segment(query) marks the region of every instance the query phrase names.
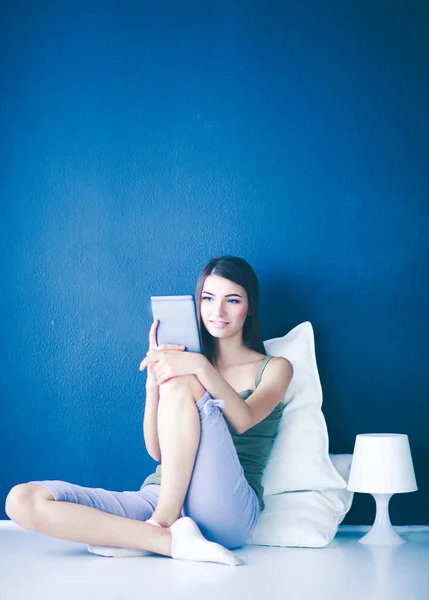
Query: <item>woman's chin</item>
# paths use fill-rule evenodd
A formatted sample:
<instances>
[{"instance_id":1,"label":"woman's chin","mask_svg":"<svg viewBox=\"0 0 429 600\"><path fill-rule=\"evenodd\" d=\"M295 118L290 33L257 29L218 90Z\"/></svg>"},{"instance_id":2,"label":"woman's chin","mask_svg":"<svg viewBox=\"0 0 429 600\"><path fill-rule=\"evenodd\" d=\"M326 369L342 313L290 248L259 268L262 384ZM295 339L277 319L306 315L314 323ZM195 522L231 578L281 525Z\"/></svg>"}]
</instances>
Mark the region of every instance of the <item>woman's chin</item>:
<instances>
[{"instance_id":1,"label":"woman's chin","mask_svg":"<svg viewBox=\"0 0 429 600\"><path fill-rule=\"evenodd\" d=\"M228 335L225 331L219 330L208 330L210 335L213 337L217 338L221 338L228 337Z\"/></svg>"},{"instance_id":2,"label":"woman's chin","mask_svg":"<svg viewBox=\"0 0 429 600\"><path fill-rule=\"evenodd\" d=\"M228 327L221 329L223 328L218 328L210 327L210 329L206 328L209 333L212 337L220 339L230 337L236 333L236 332L231 330L229 326Z\"/></svg>"}]
</instances>

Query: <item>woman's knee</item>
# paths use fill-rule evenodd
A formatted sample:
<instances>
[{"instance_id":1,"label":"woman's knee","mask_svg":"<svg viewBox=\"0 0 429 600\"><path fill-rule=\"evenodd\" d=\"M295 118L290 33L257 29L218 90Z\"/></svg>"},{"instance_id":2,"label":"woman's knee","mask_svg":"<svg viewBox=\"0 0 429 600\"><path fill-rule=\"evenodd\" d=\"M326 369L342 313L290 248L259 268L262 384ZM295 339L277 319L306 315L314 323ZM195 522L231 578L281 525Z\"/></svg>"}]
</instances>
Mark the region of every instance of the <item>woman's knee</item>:
<instances>
[{"instance_id":1,"label":"woman's knee","mask_svg":"<svg viewBox=\"0 0 429 600\"><path fill-rule=\"evenodd\" d=\"M54 499L52 493L46 488L36 483L25 483L14 486L10 491L6 499L5 511L9 518L22 527L26 529L35 529L37 526L37 509L40 502Z\"/></svg>"},{"instance_id":2,"label":"woman's knee","mask_svg":"<svg viewBox=\"0 0 429 600\"><path fill-rule=\"evenodd\" d=\"M186 397L187 396L191 396L196 403L206 391L198 379L195 375L184 375L171 378L171 379L160 385L160 398L168 396L172 393Z\"/></svg>"}]
</instances>

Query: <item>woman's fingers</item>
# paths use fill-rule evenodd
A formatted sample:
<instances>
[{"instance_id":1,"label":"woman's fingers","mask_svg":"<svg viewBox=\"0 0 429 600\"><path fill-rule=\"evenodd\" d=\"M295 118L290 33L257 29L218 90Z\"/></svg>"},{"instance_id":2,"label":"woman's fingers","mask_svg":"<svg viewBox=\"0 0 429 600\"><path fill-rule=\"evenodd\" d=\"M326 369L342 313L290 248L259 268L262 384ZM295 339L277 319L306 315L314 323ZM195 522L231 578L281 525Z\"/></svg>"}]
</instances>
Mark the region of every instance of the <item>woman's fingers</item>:
<instances>
[{"instance_id":1,"label":"woman's fingers","mask_svg":"<svg viewBox=\"0 0 429 600\"><path fill-rule=\"evenodd\" d=\"M163 344L159 345L157 344L156 333L159 324L159 320L155 320L152 324L150 329L149 336L149 348L152 350L185 350L185 346L178 344Z\"/></svg>"},{"instance_id":2,"label":"woman's fingers","mask_svg":"<svg viewBox=\"0 0 429 600\"><path fill-rule=\"evenodd\" d=\"M139 368L139 370L143 371L149 364L155 363L161 360L161 355L155 355L154 352L156 351L149 350L146 355L146 356L141 362Z\"/></svg>"},{"instance_id":3,"label":"woman's fingers","mask_svg":"<svg viewBox=\"0 0 429 600\"><path fill-rule=\"evenodd\" d=\"M152 350L153 349L157 347L156 332L158 325L159 321L155 320L152 324L149 334L149 346Z\"/></svg>"},{"instance_id":4,"label":"woman's fingers","mask_svg":"<svg viewBox=\"0 0 429 600\"><path fill-rule=\"evenodd\" d=\"M156 331L159 321L154 321L150 329L149 338L150 342L150 346L149 351L146 356L144 360L139 364L139 370L142 371L147 367L148 363L148 356L150 352L155 351L159 352L162 351L183 351L187 348L183 345L175 344L166 344L156 345Z\"/></svg>"},{"instance_id":5,"label":"woman's fingers","mask_svg":"<svg viewBox=\"0 0 429 600\"><path fill-rule=\"evenodd\" d=\"M179 351L181 350L185 350L185 346L181 345L173 344L162 344L157 347L157 350L175 350Z\"/></svg>"},{"instance_id":6,"label":"woman's fingers","mask_svg":"<svg viewBox=\"0 0 429 600\"><path fill-rule=\"evenodd\" d=\"M164 367L160 367L156 368L156 366L153 371L154 374L157 380L157 384L160 385L169 379L171 375L170 376L169 370Z\"/></svg>"},{"instance_id":7,"label":"woman's fingers","mask_svg":"<svg viewBox=\"0 0 429 600\"><path fill-rule=\"evenodd\" d=\"M153 351L149 350L145 357L141 362L139 368L141 371L145 369L149 364L156 364L160 359L161 361L162 355L155 354L155 351Z\"/></svg>"},{"instance_id":8,"label":"woman's fingers","mask_svg":"<svg viewBox=\"0 0 429 600\"><path fill-rule=\"evenodd\" d=\"M158 353L160 351L154 350L149 350L146 355L146 356L141 362L139 366L139 370L142 371L150 364L156 364L160 360L162 359L162 355ZM156 354L154 353L157 352Z\"/></svg>"}]
</instances>

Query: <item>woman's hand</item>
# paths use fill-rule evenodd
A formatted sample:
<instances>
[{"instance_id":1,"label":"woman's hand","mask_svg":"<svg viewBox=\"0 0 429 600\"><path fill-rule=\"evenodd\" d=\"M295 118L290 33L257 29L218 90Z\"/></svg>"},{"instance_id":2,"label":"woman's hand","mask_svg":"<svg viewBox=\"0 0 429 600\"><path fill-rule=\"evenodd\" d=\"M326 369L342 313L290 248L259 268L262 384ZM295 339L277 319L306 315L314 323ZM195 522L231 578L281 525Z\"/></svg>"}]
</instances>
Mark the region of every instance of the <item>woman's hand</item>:
<instances>
[{"instance_id":1,"label":"woman's hand","mask_svg":"<svg viewBox=\"0 0 429 600\"><path fill-rule=\"evenodd\" d=\"M182 345L166 344L158 345L156 341L156 332L159 322L157 319L152 324L149 334L149 352L157 352L161 351L165 352L178 351L184 351L185 347ZM147 367L148 368L146 387L155 387L159 385L154 371L155 367L154 363L148 364L146 358L140 363L139 370L142 371Z\"/></svg>"},{"instance_id":2,"label":"woman's hand","mask_svg":"<svg viewBox=\"0 0 429 600\"><path fill-rule=\"evenodd\" d=\"M143 368L147 367L152 369L153 376L155 377L158 386L174 377L185 375L197 374L205 357L198 353L168 350L151 350L147 353L146 357L142 362Z\"/></svg>"}]
</instances>

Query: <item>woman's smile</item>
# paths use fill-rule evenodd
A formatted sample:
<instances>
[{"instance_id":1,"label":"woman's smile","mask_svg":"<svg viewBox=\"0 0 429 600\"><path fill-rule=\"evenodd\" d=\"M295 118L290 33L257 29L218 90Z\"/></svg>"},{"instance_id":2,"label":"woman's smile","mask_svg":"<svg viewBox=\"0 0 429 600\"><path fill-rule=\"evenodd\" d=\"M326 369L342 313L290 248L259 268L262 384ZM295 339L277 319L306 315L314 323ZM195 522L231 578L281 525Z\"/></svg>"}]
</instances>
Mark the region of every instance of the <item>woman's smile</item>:
<instances>
[{"instance_id":1,"label":"woman's smile","mask_svg":"<svg viewBox=\"0 0 429 600\"><path fill-rule=\"evenodd\" d=\"M225 328L229 324L228 322L218 321L210 321L214 327L219 328Z\"/></svg>"}]
</instances>

